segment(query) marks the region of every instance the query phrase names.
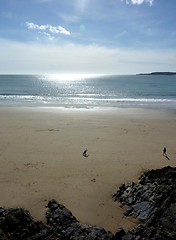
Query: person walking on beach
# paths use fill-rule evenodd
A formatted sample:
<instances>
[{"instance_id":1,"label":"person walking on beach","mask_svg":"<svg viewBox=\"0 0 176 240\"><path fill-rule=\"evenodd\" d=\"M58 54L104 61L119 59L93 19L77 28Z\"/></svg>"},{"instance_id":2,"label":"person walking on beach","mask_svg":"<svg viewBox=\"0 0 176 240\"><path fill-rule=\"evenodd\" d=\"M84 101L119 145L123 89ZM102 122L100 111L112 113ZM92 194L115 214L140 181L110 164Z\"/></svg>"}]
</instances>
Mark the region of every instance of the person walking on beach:
<instances>
[{"instance_id":1,"label":"person walking on beach","mask_svg":"<svg viewBox=\"0 0 176 240\"><path fill-rule=\"evenodd\" d=\"M166 150L166 147L164 147L163 150L163 156L169 160L171 159L167 156Z\"/></svg>"},{"instance_id":2,"label":"person walking on beach","mask_svg":"<svg viewBox=\"0 0 176 240\"><path fill-rule=\"evenodd\" d=\"M85 157L88 157L87 152L87 148L83 153L84 158Z\"/></svg>"},{"instance_id":3,"label":"person walking on beach","mask_svg":"<svg viewBox=\"0 0 176 240\"><path fill-rule=\"evenodd\" d=\"M166 151L166 147L164 147L163 150L163 156L167 156Z\"/></svg>"}]
</instances>

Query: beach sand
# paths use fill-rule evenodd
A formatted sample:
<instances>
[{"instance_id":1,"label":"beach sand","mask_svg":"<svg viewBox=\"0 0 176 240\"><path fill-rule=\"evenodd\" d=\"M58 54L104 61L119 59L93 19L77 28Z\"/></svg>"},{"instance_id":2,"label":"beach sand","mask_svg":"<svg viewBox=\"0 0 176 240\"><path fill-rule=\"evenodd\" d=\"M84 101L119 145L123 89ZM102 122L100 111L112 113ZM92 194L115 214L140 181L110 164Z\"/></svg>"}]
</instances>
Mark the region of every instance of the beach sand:
<instances>
[{"instance_id":1,"label":"beach sand","mask_svg":"<svg viewBox=\"0 0 176 240\"><path fill-rule=\"evenodd\" d=\"M65 205L82 224L88 224L100 226L115 233L118 227L122 227L127 230L136 225L137 221L129 217L125 217L119 203L112 200L112 196L121 184L130 182L137 181L142 172L147 170L176 165L176 148L175 144L176 130L176 116L174 111L160 110L136 109L112 109L106 110L96 109L92 110L49 108L0 107L0 114L0 206L3 207L24 207L29 210L35 219L45 222L46 205L49 200L54 199ZM166 147L169 160L162 156L162 149ZM89 157L83 157L82 152L87 148Z\"/></svg>"}]
</instances>

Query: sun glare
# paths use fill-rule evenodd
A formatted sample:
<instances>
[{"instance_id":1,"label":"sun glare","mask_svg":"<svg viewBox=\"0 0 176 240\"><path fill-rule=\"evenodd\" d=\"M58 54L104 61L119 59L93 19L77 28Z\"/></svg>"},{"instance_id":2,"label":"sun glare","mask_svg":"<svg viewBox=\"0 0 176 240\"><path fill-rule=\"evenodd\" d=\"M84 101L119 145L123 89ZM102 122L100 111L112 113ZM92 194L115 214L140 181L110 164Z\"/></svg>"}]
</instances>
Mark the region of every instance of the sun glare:
<instances>
[{"instance_id":1,"label":"sun glare","mask_svg":"<svg viewBox=\"0 0 176 240\"><path fill-rule=\"evenodd\" d=\"M49 79L53 81L68 81L81 80L85 79L90 78L101 76L100 74L50 74L46 75L47 80L49 80Z\"/></svg>"}]
</instances>

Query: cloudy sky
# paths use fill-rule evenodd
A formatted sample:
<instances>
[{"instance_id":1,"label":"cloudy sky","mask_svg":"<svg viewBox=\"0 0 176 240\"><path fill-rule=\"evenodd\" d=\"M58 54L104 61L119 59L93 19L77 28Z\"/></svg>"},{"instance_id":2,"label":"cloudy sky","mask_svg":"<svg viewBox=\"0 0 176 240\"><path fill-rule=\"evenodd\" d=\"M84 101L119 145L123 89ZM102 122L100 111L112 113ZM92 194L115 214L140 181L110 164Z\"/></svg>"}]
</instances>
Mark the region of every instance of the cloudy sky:
<instances>
[{"instance_id":1,"label":"cloudy sky","mask_svg":"<svg viewBox=\"0 0 176 240\"><path fill-rule=\"evenodd\" d=\"M118 74L132 74L141 72L162 71L176 71L176 0L27 0L0 0L0 74L13 73L85 73Z\"/></svg>"}]
</instances>

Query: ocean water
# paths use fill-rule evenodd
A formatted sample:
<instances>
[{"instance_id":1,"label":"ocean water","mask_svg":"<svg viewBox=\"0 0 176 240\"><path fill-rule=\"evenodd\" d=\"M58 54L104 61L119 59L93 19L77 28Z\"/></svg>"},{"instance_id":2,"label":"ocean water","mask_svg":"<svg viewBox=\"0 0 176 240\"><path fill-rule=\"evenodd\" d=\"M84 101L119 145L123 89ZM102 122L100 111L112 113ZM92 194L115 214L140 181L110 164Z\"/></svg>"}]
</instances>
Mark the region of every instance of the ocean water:
<instances>
[{"instance_id":1,"label":"ocean water","mask_svg":"<svg viewBox=\"0 0 176 240\"><path fill-rule=\"evenodd\" d=\"M0 106L46 106L70 108L85 108L106 107L153 108L176 109L176 76L150 75L111 75L107 76L85 75L0 75Z\"/></svg>"}]
</instances>

